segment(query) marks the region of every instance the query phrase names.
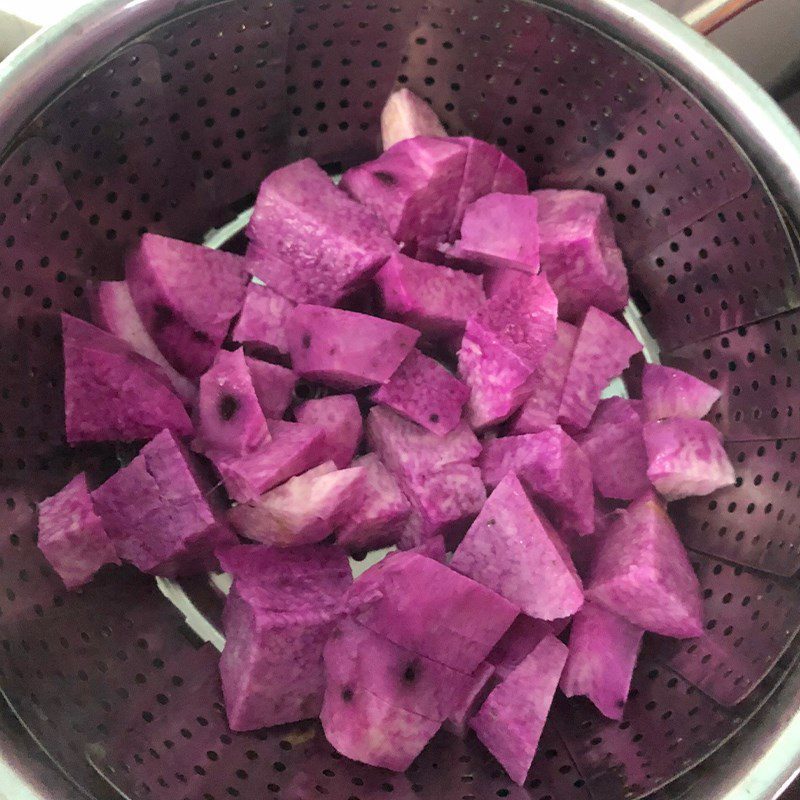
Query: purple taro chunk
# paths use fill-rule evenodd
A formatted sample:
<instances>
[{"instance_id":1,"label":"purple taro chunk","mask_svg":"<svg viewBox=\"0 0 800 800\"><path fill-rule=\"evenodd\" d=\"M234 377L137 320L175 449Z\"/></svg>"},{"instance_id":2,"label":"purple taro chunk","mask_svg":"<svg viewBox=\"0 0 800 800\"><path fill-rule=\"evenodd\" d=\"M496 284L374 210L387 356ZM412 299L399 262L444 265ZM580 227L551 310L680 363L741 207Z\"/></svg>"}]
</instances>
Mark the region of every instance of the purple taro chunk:
<instances>
[{"instance_id":1,"label":"purple taro chunk","mask_svg":"<svg viewBox=\"0 0 800 800\"><path fill-rule=\"evenodd\" d=\"M611 380L625 369L633 355L641 351L642 346L627 327L599 309L592 307L587 313L580 327L564 387L558 421L570 431L579 431L587 427L600 399L601 393Z\"/></svg>"},{"instance_id":2,"label":"purple taro chunk","mask_svg":"<svg viewBox=\"0 0 800 800\"><path fill-rule=\"evenodd\" d=\"M311 305L299 305L289 320L288 336L293 369L300 375L338 388L353 389L385 383L409 353L419 337L419 332L403 325L360 313Z\"/></svg>"},{"instance_id":3,"label":"purple taro chunk","mask_svg":"<svg viewBox=\"0 0 800 800\"><path fill-rule=\"evenodd\" d=\"M671 417L699 419L706 416L715 402L720 398L721 394L719 390L681 370L654 364L647 364L644 368L642 379L642 396L648 420L653 421Z\"/></svg>"},{"instance_id":4,"label":"purple taro chunk","mask_svg":"<svg viewBox=\"0 0 800 800\"><path fill-rule=\"evenodd\" d=\"M521 613L493 649L487 658L487 662L493 667L496 677L500 680L505 680L532 651L539 642L549 634L557 636L564 630L569 621L563 618L552 621L547 621L533 618Z\"/></svg>"},{"instance_id":5,"label":"purple taro chunk","mask_svg":"<svg viewBox=\"0 0 800 800\"><path fill-rule=\"evenodd\" d=\"M39 505L38 546L49 562L62 579L67 589L73 589L86 584L103 565L121 563L99 517L95 512L84 475L80 473L55 495L42 501Z\"/></svg>"},{"instance_id":6,"label":"purple taro chunk","mask_svg":"<svg viewBox=\"0 0 800 800\"><path fill-rule=\"evenodd\" d=\"M61 315L65 372L64 398L67 441L71 444L90 441L129 441L151 438L167 427L183 437L192 434L192 424L180 399L175 393L166 373L154 363L135 352L127 343L92 325L67 314Z\"/></svg>"},{"instance_id":7,"label":"purple taro chunk","mask_svg":"<svg viewBox=\"0 0 800 800\"><path fill-rule=\"evenodd\" d=\"M271 289L294 302L332 305L370 279L375 272L397 248L380 220L334 185L328 175L311 159L304 159L273 172L262 182L247 232L250 243L247 253L250 270Z\"/></svg>"},{"instance_id":8,"label":"purple taro chunk","mask_svg":"<svg viewBox=\"0 0 800 800\"><path fill-rule=\"evenodd\" d=\"M500 685L494 689L470 724L482 742L497 759L515 783L523 786L532 762L567 656L567 647L553 636L548 634L527 657Z\"/></svg>"},{"instance_id":9,"label":"purple taro chunk","mask_svg":"<svg viewBox=\"0 0 800 800\"><path fill-rule=\"evenodd\" d=\"M291 402L297 381L297 377L291 370L281 366L246 356L245 360L249 370L254 390L262 411L267 420L281 418Z\"/></svg>"},{"instance_id":10,"label":"purple taro chunk","mask_svg":"<svg viewBox=\"0 0 800 800\"><path fill-rule=\"evenodd\" d=\"M736 477L734 469L722 445L720 432L710 422L693 419L668 419L645 424L643 431L648 462L647 475L659 494L668 500L676 500L691 496L707 495L722 487L732 485Z\"/></svg>"},{"instance_id":11,"label":"purple taro chunk","mask_svg":"<svg viewBox=\"0 0 800 800\"><path fill-rule=\"evenodd\" d=\"M493 678L495 674L495 667L490 662L482 662L470 677L470 681L466 688L460 696L455 707L450 713L445 723L445 729L462 738L466 738L469 728L469 722L485 701L493 686Z\"/></svg>"},{"instance_id":12,"label":"purple taro chunk","mask_svg":"<svg viewBox=\"0 0 800 800\"><path fill-rule=\"evenodd\" d=\"M592 603L587 603L576 615L572 623L569 641L569 653L560 684L562 690L566 696L584 695L590 699L602 714L610 719L621 720L644 631L626 620Z\"/></svg>"},{"instance_id":13,"label":"purple taro chunk","mask_svg":"<svg viewBox=\"0 0 800 800\"><path fill-rule=\"evenodd\" d=\"M286 325L295 303L268 287L252 282L247 286L246 294L239 319L234 328L231 337L234 341L258 346L282 354L288 354L288 340L286 334Z\"/></svg>"},{"instance_id":14,"label":"purple taro chunk","mask_svg":"<svg viewBox=\"0 0 800 800\"><path fill-rule=\"evenodd\" d=\"M232 318L239 313L244 299L248 277L246 261L240 256L153 234L144 234L136 247L126 258L126 278L132 297L146 328L167 360L181 373L192 378L199 377L211 365L228 331Z\"/></svg>"},{"instance_id":15,"label":"purple taro chunk","mask_svg":"<svg viewBox=\"0 0 800 800\"><path fill-rule=\"evenodd\" d=\"M611 314L621 310L628 302L628 278L620 251L616 244L605 197L601 194L576 190L541 190L533 193L538 202L538 219L541 268L548 278L558 298L560 317L572 322L579 320L591 305Z\"/></svg>"},{"instance_id":16,"label":"purple taro chunk","mask_svg":"<svg viewBox=\"0 0 800 800\"><path fill-rule=\"evenodd\" d=\"M384 152L400 141L419 136L444 137L446 133L436 114L428 104L408 89L402 88L390 94L381 112L381 139Z\"/></svg>"},{"instance_id":17,"label":"purple taro chunk","mask_svg":"<svg viewBox=\"0 0 800 800\"><path fill-rule=\"evenodd\" d=\"M492 493L452 557L451 568L485 585L522 609L524 613L539 619L551 620L573 615L583 604L582 584L564 544L543 516L535 510L516 476L509 472Z\"/></svg>"},{"instance_id":18,"label":"purple taro chunk","mask_svg":"<svg viewBox=\"0 0 800 800\"><path fill-rule=\"evenodd\" d=\"M699 585L679 536L664 508L651 493L631 504L611 525L601 541L595 557L590 580L586 592L587 599L595 602L642 628L667 636L682 638L696 637L702 633L702 604Z\"/></svg>"},{"instance_id":19,"label":"purple taro chunk","mask_svg":"<svg viewBox=\"0 0 800 800\"><path fill-rule=\"evenodd\" d=\"M337 468L342 469L350 465L363 435L363 422L357 400L352 394L343 394L308 400L295 410L295 416L298 422L317 426L325 430L325 456L336 464Z\"/></svg>"}]
</instances>

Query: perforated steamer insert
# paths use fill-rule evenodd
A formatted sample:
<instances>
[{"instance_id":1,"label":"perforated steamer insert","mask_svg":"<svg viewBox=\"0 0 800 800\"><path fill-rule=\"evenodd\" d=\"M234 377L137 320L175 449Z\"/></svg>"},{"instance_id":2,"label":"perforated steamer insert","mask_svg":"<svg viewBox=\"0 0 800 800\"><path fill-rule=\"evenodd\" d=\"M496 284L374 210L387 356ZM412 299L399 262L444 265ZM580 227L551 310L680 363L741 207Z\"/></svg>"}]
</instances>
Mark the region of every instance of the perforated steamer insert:
<instances>
[{"instance_id":1,"label":"perforated steamer insert","mask_svg":"<svg viewBox=\"0 0 800 800\"><path fill-rule=\"evenodd\" d=\"M661 68L579 20L532 2L360 0L183 3L142 0L79 16L5 67L0 194L0 686L21 725L5 713L0 751L8 779L26 782L40 798L80 796L207 800L266 798L361 800L384 798L587 800L639 797L659 788L702 761L749 721L768 700L776 738L796 703L793 640L800 624L800 537L798 268L789 230L795 213L797 151L790 132L769 141L778 117L748 123L745 100L728 102L695 74L693 85L739 137L738 145L706 108ZM524 790L514 786L478 742L440 734L404 776L350 762L334 753L313 721L234 737L226 728L216 675L220 589L207 578L170 586L127 570L110 570L80 593L66 593L35 547L34 504L83 468L98 476L116 468L116 453L103 447L70 449L64 443L58 313L86 314L84 288L88 278L120 278L124 250L147 229L199 241L249 207L261 176L289 161L311 155L334 173L376 154L380 106L398 82L428 98L451 131L492 140L525 167L534 185L590 187L608 196L642 323L658 343L663 361L689 370L723 390L718 420L739 476L735 487L672 507L704 587L706 631L698 641L650 641L637 671L624 723L602 720L585 702L559 700ZM691 80L691 62L722 64L723 75L747 80L661 13L638 2L576 0L560 4L616 32ZM724 769L743 769L752 742L660 791L667 796L709 796ZM783 149L784 164L769 160L770 146ZM759 177L748 156L763 164L770 186ZM686 36L681 53L667 37Z\"/></svg>"}]
</instances>

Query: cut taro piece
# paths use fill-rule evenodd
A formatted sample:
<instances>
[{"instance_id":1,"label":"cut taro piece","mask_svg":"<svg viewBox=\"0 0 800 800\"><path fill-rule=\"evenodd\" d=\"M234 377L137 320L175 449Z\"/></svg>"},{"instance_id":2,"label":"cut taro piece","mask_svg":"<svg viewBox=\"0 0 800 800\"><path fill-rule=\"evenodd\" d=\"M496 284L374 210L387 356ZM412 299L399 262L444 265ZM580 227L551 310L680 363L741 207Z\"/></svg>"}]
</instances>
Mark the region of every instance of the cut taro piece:
<instances>
[{"instance_id":1,"label":"cut taro piece","mask_svg":"<svg viewBox=\"0 0 800 800\"><path fill-rule=\"evenodd\" d=\"M343 394L308 400L295 410L295 416L298 422L317 426L325 430L325 456L334 462L337 468L342 469L350 465L363 435L363 422L358 402L352 394Z\"/></svg>"},{"instance_id":2,"label":"cut taro piece","mask_svg":"<svg viewBox=\"0 0 800 800\"><path fill-rule=\"evenodd\" d=\"M96 572L104 565L121 563L100 518L95 512L87 485L85 475L81 473L75 477L55 495L44 500L39 505L37 545L48 561L62 579L67 589L73 589L88 583Z\"/></svg>"},{"instance_id":3,"label":"cut taro piece","mask_svg":"<svg viewBox=\"0 0 800 800\"><path fill-rule=\"evenodd\" d=\"M594 497L592 489L592 474L588 458L577 444L556 424L537 433L496 438L485 442L480 462L484 480L489 487L497 486L510 470L515 472L528 491L552 517L558 528L566 532L586 535L594 532Z\"/></svg>"},{"instance_id":4,"label":"cut taro piece","mask_svg":"<svg viewBox=\"0 0 800 800\"><path fill-rule=\"evenodd\" d=\"M435 434L444 435L453 430L460 422L463 407L469 397L469 389L438 362L415 349L406 358L387 382L373 394L374 402L385 405Z\"/></svg>"},{"instance_id":5,"label":"cut taro piece","mask_svg":"<svg viewBox=\"0 0 800 800\"><path fill-rule=\"evenodd\" d=\"M486 299L482 286L482 277L446 267L415 260L400 254L391 257L377 274L375 279L380 289L385 311L388 316L395 318L431 336L437 337L463 334L467 319L479 309Z\"/></svg>"},{"instance_id":6,"label":"cut taro piece","mask_svg":"<svg viewBox=\"0 0 800 800\"><path fill-rule=\"evenodd\" d=\"M197 388L193 382L177 372L166 359L146 329L136 308L126 281L100 281L92 295L92 315L98 325L129 344L137 353L155 363L164 371L177 394L186 401L193 402L197 395Z\"/></svg>"},{"instance_id":7,"label":"cut taro piece","mask_svg":"<svg viewBox=\"0 0 800 800\"><path fill-rule=\"evenodd\" d=\"M614 397L600 402L590 425L586 430L577 436L576 440L589 460L593 481L598 492L606 498L632 500L644 493L651 487L647 474L648 461L642 433L643 423L639 406L641 402Z\"/></svg>"},{"instance_id":8,"label":"cut taro piece","mask_svg":"<svg viewBox=\"0 0 800 800\"><path fill-rule=\"evenodd\" d=\"M414 552L432 559L441 563L445 564L447 559L447 551L445 541L443 536L434 536L424 540L419 544L413 547L407 548L410 552Z\"/></svg>"},{"instance_id":9,"label":"cut taro piece","mask_svg":"<svg viewBox=\"0 0 800 800\"><path fill-rule=\"evenodd\" d=\"M619 375L627 366L632 356L642 351L642 346L628 328L599 309L592 307L587 313L580 327L563 391L558 421L569 430L579 431L587 427L599 402L601 393L613 378Z\"/></svg>"},{"instance_id":10,"label":"cut taro piece","mask_svg":"<svg viewBox=\"0 0 800 800\"><path fill-rule=\"evenodd\" d=\"M638 499L616 518L603 537L596 552L590 580L586 592L587 599L599 604L645 630L677 638L691 638L702 634L702 603L699 584L679 536L664 508L654 495L648 494Z\"/></svg>"},{"instance_id":11,"label":"cut taro piece","mask_svg":"<svg viewBox=\"0 0 800 800\"><path fill-rule=\"evenodd\" d=\"M572 623L569 641L569 653L560 684L561 689L567 697L583 695L589 698L603 715L611 719L621 720L644 631L626 620L592 603L587 603L576 615Z\"/></svg>"},{"instance_id":12,"label":"cut taro piece","mask_svg":"<svg viewBox=\"0 0 800 800\"><path fill-rule=\"evenodd\" d=\"M532 505L517 477L509 472L489 497L477 518L456 550L450 564L453 569L485 585L522 609L524 613L541 620L553 620L574 614L583 604L583 587L565 545L543 516Z\"/></svg>"},{"instance_id":13,"label":"cut taro piece","mask_svg":"<svg viewBox=\"0 0 800 800\"><path fill-rule=\"evenodd\" d=\"M164 431L143 447L138 456L91 493L94 506L120 558L133 564L143 572L170 577L189 575L210 570L216 563L214 555L216 548L237 542L218 509L212 506L211 489L201 477L191 455L169 431Z\"/></svg>"},{"instance_id":14,"label":"cut taro piece","mask_svg":"<svg viewBox=\"0 0 800 800\"><path fill-rule=\"evenodd\" d=\"M247 232L250 243L247 255L251 271L269 287L294 302L332 305L370 279L375 272L397 248L381 220L334 185L328 175L311 159L304 159L273 172L262 182Z\"/></svg>"},{"instance_id":15,"label":"cut taro piece","mask_svg":"<svg viewBox=\"0 0 800 800\"><path fill-rule=\"evenodd\" d=\"M573 322L579 320L591 305L611 314L624 308L628 300L628 277L621 253L617 246L605 196L597 193L578 190L546 190L532 192L538 203L539 248L542 271L546 274L558 298L560 317Z\"/></svg>"},{"instance_id":16,"label":"cut taro piece","mask_svg":"<svg viewBox=\"0 0 800 800\"><path fill-rule=\"evenodd\" d=\"M500 595L434 560L413 552L398 552L388 556L362 574L354 583L348 594L347 605L354 620L398 645L464 673L471 674L485 658L515 618L519 609Z\"/></svg>"},{"instance_id":17,"label":"cut taro piece","mask_svg":"<svg viewBox=\"0 0 800 800\"><path fill-rule=\"evenodd\" d=\"M411 506L395 479L382 463L375 453L369 453L354 462L354 466L364 469L363 499L360 504L353 508L338 530L336 538L337 544L351 552L363 552L391 545L396 542L409 516Z\"/></svg>"},{"instance_id":18,"label":"cut taro piece","mask_svg":"<svg viewBox=\"0 0 800 800\"><path fill-rule=\"evenodd\" d=\"M648 462L647 475L655 488L667 500L676 500L692 496L701 496L709 494L722 487L732 485L736 478L734 469L723 447L721 434L712 424L704 420L688 419L668 419L644 425L643 433Z\"/></svg>"},{"instance_id":19,"label":"cut taro piece","mask_svg":"<svg viewBox=\"0 0 800 800\"><path fill-rule=\"evenodd\" d=\"M516 669L490 693L486 701L469 723L478 737L505 769L511 779L519 785L523 785L531 765L567 656L567 647L552 635L547 635Z\"/></svg>"},{"instance_id":20,"label":"cut taro piece","mask_svg":"<svg viewBox=\"0 0 800 800\"><path fill-rule=\"evenodd\" d=\"M241 310L249 277L245 259L233 254L153 234L145 233L126 259L125 272L131 295L146 328L167 360L181 373L192 378L198 377L209 368L227 334L232 319Z\"/></svg>"},{"instance_id":21,"label":"cut taro piece","mask_svg":"<svg viewBox=\"0 0 800 800\"><path fill-rule=\"evenodd\" d=\"M720 390L681 370L655 364L648 364L644 367L642 379L642 396L648 421L655 421L666 418L694 418L699 419L706 416L713 405L721 396Z\"/></svg>"},{"instance_id":22,"label":"cut taro piece","mask_svg":"<svg viewBox=\"0 0 800 800\"><path fill-rule=\"evenodd\" d=\"M467 687L461 694L455 707L451 712L444 725L445 729L462 738L467 735L469 728L468 723L485 701L493 686L493 680L495 673L495 669L492 663L482 662L471 676Z\"/></svg>"},{"instance_id":23,"label":"cut taro piece","mask_svg":"<svg viewBox=\"0 0 800 800\"><path fill-rule=\"evenodd\" d=\"M299 305L290 317L288 329L289 345L293 369L302 376L337 388L354 389L385 383L409 353L419 337L419 332L404 325L360 313L312 305Z\"/></svg>"},{"instance_id":24,"label":"cut taro piece","mask_svg":"<svg viewBox=\"0 0 800 800\"><path fill-rule=\"evenodd\" d=\"M62 312L61 318L65 369L64 393L66 436L70 444L93 441L130 441L151 438L164 429L169 429L182 436L189 436L194 428L181 400L175 393L167 375L160 367L137 353L124 341L86 322Z\"/></svg>"},{"instance_id":25,"label":"cut taro piece","mask_svg":"<svg viewBox=\"0 0 800 800\"><path fill-rule=\"evenodd\" d=\"M240 348L234 351L220 350L211 368L200 379L198 438L201 450L213 450L238 455L256 450L271 440L271 435L259 401L243 350Z\"/></svg>"},{"instance_id":26,"label":"cut taro piece","mask_svg":"<svg viewBox=\"0 0 800 800\"><path fill-rule=\"evenodd\" d=\"M533 650L540 641L548 635L558 636L564 629L568 623L563 618L550 622L533 618L521 613L493 649L487 658L487 662L491 665L497 678L504 680Z\"/></svg>"},{"instance_id":27,"label":"cut taro piece","mask_svg":"<svg viewBox=\"0 0 800 800\"><path fill-rule=\"evenodd\" d=\"M297 377L291 370L281 366L246 356L245 360L249 370L254 390L262 411L266 419L280 419L292 401L294 390L297 383Z\"/></svg>"},{"instance_id":28,"label":"cut taro piece","mask_svg":"<svg viewBox=\"0 0 800 800\"><path fill-rule=\"evenodd\" d=\"M437 115L427 103L408 89L402 88L390 94L381 112L381 138L384 151L401 141L419 136L444 137L446 133Z\"/></svg>"},{"instance_id":29,"label":"cut taro piece","mask_svg":"<svg viewBox=\"0 0 800 800\"><path fill-rule=\"evenodd\" d=\"M467 148L456 140L423 136L398 142L376 159L351 168L343 176L340 185L356 199L384 220L395 241L407 244L423 240L446 241L453 219L464 170Z\"/></svg>"},{"instance_id":30,"label":"cut taro piece","mask_svg":"<svg viewBox=\"0 0 800 800\"><path fill-rule=\"evenodd\" d=\"M268 287L252 282L248 284L240 316L232 332L233 341L257 346L283 354L288 354L289 350L286 329L287 322L295 303Z\"/></svg>"}]
</instances>

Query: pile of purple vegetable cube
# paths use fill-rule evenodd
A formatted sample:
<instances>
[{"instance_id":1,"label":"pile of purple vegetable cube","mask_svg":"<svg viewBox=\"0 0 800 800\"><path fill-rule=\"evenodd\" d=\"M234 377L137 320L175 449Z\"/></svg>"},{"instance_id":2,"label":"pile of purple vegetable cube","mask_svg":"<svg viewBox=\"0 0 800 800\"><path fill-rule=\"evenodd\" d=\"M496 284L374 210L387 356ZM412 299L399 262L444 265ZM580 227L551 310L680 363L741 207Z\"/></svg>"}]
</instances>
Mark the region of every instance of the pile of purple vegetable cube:
<instances>
[{"instance_id":1,"label":"pile of purple vegetable cube","mask_svg":"<svg viewBox=\"0 0 800 800\"><path fill-rule=\"evenodd\" d=\"M699 585L664 503L731 484L735 473L707 416L720 392L686 373L651 363L643 368L641 399L600 396L643 349L619 314L628 301L627 275L603 196L585 191L530 190L524 172L494 146L468 137L448 138L429 106L404 89L391 96L382 115L383 154L344 173L338 185L311 159L290 164L264 179L247 230L249 245L244 257L147 233L127 259L125 280L92 286L94 323L63 315L66 439L72 445L100 441L141 442L139 454L96 488L81 474L40 506L39 546L69 589L81 587L104 565L126 563L152 575L174 578L221 569L233 577L223 617L226 642L219 665L230 729L244 731L318 717L332 746L351 759L404 771L442 726L458 737L476 734L516 782L524 783L556 690L589 698L604 716L621 720L643 633L690 639L703 631ZM394 550L353 581L349 557L392 546Z\"/></svg>"}]
</instances>

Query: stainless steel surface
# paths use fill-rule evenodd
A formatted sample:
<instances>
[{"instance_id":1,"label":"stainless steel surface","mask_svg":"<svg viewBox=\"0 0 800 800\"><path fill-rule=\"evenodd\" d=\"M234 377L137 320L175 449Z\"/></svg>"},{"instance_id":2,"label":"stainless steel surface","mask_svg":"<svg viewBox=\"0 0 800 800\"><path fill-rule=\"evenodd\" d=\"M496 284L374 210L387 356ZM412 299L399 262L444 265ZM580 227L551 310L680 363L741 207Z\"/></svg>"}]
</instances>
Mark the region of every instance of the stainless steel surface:
<instances>
[{"instance_id":1,"label":"stainless steel surface","mask_svg":"<svg viewBox=\"0 0 800 800\"><path fill-rule=\"evenodd\" d=\"M288 2L121 0L91 7L38 37L0 67L0 366L0 480L6 492L0 498L0 686L29 733L9 725L4 753L13 797L68 797L58 772L29 757L32 736L77 787L96 797L221 798L484 798L604 800L648 794L697 798L768 797L793 774L800 754L796 633L800 625L798 486L796 462L798 267L792 233L800 208L800 138L768 98L721 54L672 16L641 0L552 0L553 4L369 0ZM290 160L311 154L335 172L376 153L380 105L398 81L427 97L453 133L467 132L499 143L543 186L590 186L608 195L642 321L668 361L686 367L724 389L718 417L741 482L718 496L675 506L705 593L707 630L696 642L648 641L623 724L602 720L585 703L560 701L524 790L514 787L474 738L462 743L442 733L404 776L351 763L332 752L314 722L238 736L227 732L217 686L215 649L196 634L219 644L220 584L204 578L170 586L122 569L105 572L83 592L66 594L35 548L34 504L81 468L98 478L116 467L112 448L69 448L63 442L58 310L86 313L83 287L87 277L119 277L123 251L146 229L208 242L250 206L261 175ZM23 775L22 763L43 776Z\"/></svg>"}]
</instances>

